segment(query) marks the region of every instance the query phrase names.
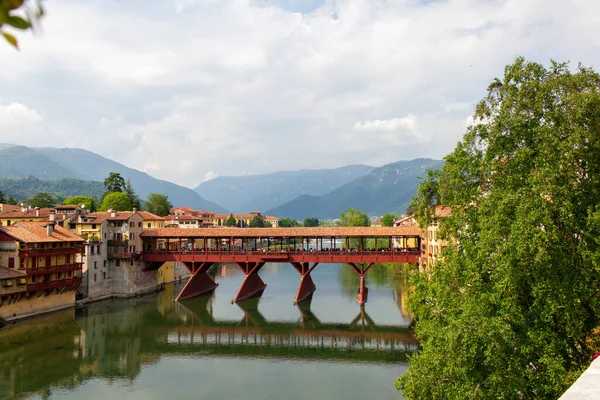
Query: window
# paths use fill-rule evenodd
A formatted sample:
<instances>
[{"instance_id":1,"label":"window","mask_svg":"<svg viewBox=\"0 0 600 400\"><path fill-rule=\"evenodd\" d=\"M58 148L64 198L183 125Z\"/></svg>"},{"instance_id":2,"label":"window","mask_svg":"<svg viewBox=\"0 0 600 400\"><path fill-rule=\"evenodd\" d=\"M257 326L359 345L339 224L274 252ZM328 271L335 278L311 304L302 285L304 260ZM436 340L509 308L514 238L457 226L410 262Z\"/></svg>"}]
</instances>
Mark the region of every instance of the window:
<instances>
[{"instance_id":1,"label":"window","mask_svg":"<svg viewBox=\"0 0 600 400\"><path fill-rule=\"evenodd\" d=\"M72 229L76 229L76 224L74 223L69 223L69 229L74 230Z\"/></svg>"},{"instance_id":2,"label":"window","mask_svg":"<svg viewBox=\"0 0 600 400\"><path fill-rule=\"evenodd\" d=\"M101 254L100 249L100 245L97 245L96 251L97 249L97 254L100 255Z\"/></svg>"},{"instance_id":3,"label":"window","mask_svg":"<svg viewBox=\"0 0 600 400\"><path fill-rule=\"evenodd\" d=\"M94 269L97 269L97 261L94 261Z\"/></svg>"},{"instance_id":4,"label":"window","mask_svg":"<svg viewBox=\"0 0 600 400\"><path fill-rule=\"evenodd\" d=\"M97 280L97 274L94 274L94 282L98 281Z\"/></svg>"},{"instance_id":5,"label":"window","mask_svg":"<svg viewBox=\"0 0 600 400\"><path fill-rule=\"evenodd\" d=\"M115 265L116 267L120 267L120 260L116 259L118 260L115 260Z\"/></svg>"},{"instance_id":6,"label":"window","mask_svg":"<svg viewBox=\"0 0 600 400\"><path fill-rule=\"evenodd\" d=\"M31 278L31 283L35 283L37 281L37 277L36 275L32 275Z\"/></svg>"},{"instance_id":7,"label":"window","mask_svg":"<svg viewBox=\"0 0 600 400\"><path fill-rule=\"evenodd\" d=\"M151 228L151 223L147 223L147 228Z\"/></svg>"},{"instance_id":8,"label":"window","mask_svg":"<svg viewBox=\"0 0 600 400\"><path fill-rule=\"evenodd\" d=\"M107 237L107 233L104 233L104 239L108 238Z\"/></svg>"},{"instance_id":9,"label":"window","mask_svg":"<svg viewBox=\"0 0 600 400\"><path fill-rule=\"evenodd\" d=\"M142 227L142 222L138 222L138 227L142 228L140 227Z\"/></svg>"},{"instance_id":10,"label":"window","mask_svg":"<svg viewBox=\"0 0 600 400\"><path fill-rule=\"evenodd\" d=\"M10 226L11 224L11 220L7 220L7 226Z\"/></svg>"},{"instance_id":11,"label":"window","mask_svg":"<svg viewBox=\"0 0 600 400\"><path fill-rule=\"evenodd\" d=\"M46 257L45 266L47 267L51 266L51 257L49 256Z\"/></svg>"},{"instance_id":12,"label":"window","mask_svg":"<svg viewBox=\"0 0 600 400\"><path fill-rule=\"evenodd\" d=\"M103 262L103 266L106 267L107 265L107 260L104 260Z\"/></svg>"},{"instance_id":13,"label":"window","mask_svg":"<svg viewBox=\"0 0 600 400\"><path fill-rule=\"evenodd\" d=\"M90 251L91 249L91 254L94 255L95 254L94 250L95 250L93 245L92 244Z\"/></svg>"},{"instance_id":14,"label":"window","mask_svg":"<svg viewBox=\"0 0 600 400\"><path fill-rule=\"evenodd\" d=\"M135 222L130 222L129 226L132 228L133 227L135 227Z\"/></svg>"},{"instance_id":15,"label":"window","mask_svg":"<svg viewBox=\"0 0 600 400\"><path fill-rule=\"evenodd\" d=\"M92 224L92 229L96 229L96 224Z\"/></svg>"},{"instance_id":16,"label":"window","mask_svg":"<svg viewBox=\"0 0 600 400\"><path fill-rule=\"evenodd\" d=\"M135 234L134 233L130 233L130 239L133 240L135 239Z\"/></svg>"},{"instance_id":17,"label":"window","mask_svg":"<svg viewBox=\"0 0 600 400\"><path fill-rule=\"evenodd\" d=\"M106 272L103 272L103 279L106 279Z\"/></svg>"}]
</instances>

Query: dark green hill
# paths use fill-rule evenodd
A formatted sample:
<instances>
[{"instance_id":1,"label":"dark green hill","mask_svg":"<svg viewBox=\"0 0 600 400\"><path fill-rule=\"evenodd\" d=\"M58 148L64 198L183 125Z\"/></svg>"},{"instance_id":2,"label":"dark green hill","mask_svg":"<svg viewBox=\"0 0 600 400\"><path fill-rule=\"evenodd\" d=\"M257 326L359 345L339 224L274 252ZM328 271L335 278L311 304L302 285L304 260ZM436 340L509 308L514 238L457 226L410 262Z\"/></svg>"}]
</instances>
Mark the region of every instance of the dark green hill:
<instances>
[{"instance_id":1,"label":"dark green hill","mask_svg":"<svg viewBox=\"0 0 600 400\"><path fill-rule=\"evenodd\" d=\"M429 159L417 159L406 161L401 161L376 168L366 175L334 190L324 196L316 196L302 195L291 201L280 206L267 211L267 215L274 215L281 218L286 217L300 220L309 217L316 217L320 219L330 219L339 217L340 213L349 207L353 207L366 212L371 215L382 215L388 212L400 214L406 210L420 183L419 177L424 176L426 169L436 169L442 165L442 161Z\"/></svg>"},{"instance_id":2,"label":"dark green hill","mask_svg":"<svg viewBox=\"0 0 600 400\"><path fill-rule=\"evenodd\" d=\"M262 211L273 208L292 200L301 195L323 195L369 173L374 168L366 165L350 165L339 168L331 169L288 171L282 171L266 174L247 176L238 176L234 177L228 176L219 177L201 184L194 190L203 197L222 205L233 212L248 212L252 210Z\"/></svg>"},{"instance_id":3,"label":"dark green hill","mask_svg":"<svg viewBox=\"0 0 600 400\"><path fill-rule=\"evenodd\" d=\"M29 147L21 146L0 145L0 178L15 177L23 177L34 176L46 180L51 180L68 177L75 178L76 174L37 152Z\"/></svg>"},{"instance_id":4,"label":"dark green hill","mask_svg":"<svg viewBox=\"0 0 600 400\"><path fill-rule=\"evenodd\" d=\"M6 196L10 196L19 201L27 200L38 192L47 192L61 199L78 195L83 195L92 197L100 200L105 189L102 182L86 181L70 178L63 178L51 181L41 180L32 176L24 178L10 178L0 179L0 189Z\"/></svg>"}]
</instances>

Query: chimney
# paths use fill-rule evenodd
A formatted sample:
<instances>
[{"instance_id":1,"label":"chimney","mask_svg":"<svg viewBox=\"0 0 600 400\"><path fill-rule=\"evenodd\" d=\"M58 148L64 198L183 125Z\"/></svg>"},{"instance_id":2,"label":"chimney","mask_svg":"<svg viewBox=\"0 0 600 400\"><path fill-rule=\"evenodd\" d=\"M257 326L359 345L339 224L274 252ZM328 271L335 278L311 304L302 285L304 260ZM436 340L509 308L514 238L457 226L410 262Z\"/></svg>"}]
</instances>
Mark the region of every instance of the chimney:
<instances>
[{"instance_id":1,"label":"chimney","mask_svg":"<svg viewBox=\"0 0 600 400\"><path fill-rule=\"evenodd\" d=\"M55 211L53 210L51 210L49 216L49 221L55 221Z\"/></svg>"},{"instance_id":2,"label":"chimney","mask_svg":"<svg viewBox=\"0 0 600 400\"><path fill-rule=\"evenodd\" d=\"M39 217L40 216L40 212L39 207L35 207L36 217Z\"/></svg>"},{"instance_id":3,"label":"chimney","mask_svg":"<svg viewBox=\"0 0 600 400\"><path fill-rule=\"evenodd\" d=\"M55 222L51 222L46 225L47 231L47 235L51 237L54 231Z\"/></svg>"},{"instance_id":4,"label":"chimney","mask_svg":"<svg viewBox=\"0 0 600 400\"><path fill-rule=\"evenodd\" d=\"M112 218L116 217L116 211L112 210L109 212L111 213L111 217L114 217Z\"/></svg>"},{"instance_id":5,"label":"chimney","mask_svg":"<svg viewBox=\"0 0 600 400\"><path fill-rule=\"evenodd\" d=\"M77 218L78 222L78 223L82 223L83 221L83 219L81 215L78 215L78 220Z\"/></svg>"},{"instance_id":6,"label":"chimney","mask_svg":"<svg viewBox=\"0 0 600 400\"><path fill-rule=\"evenodd\" d=\"M23 205L25 204L21 203L21 212L25 213L26 211L27 213L28 208Z\"/></svg>"}]
</instances>

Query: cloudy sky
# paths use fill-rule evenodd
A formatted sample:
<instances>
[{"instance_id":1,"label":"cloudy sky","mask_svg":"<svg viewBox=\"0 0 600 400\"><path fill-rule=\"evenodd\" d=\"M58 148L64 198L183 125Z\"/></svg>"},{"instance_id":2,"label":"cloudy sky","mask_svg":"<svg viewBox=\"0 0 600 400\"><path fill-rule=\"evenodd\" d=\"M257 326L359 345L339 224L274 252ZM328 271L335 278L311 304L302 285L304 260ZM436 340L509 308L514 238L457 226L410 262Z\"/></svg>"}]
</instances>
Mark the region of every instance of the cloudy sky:
<instances>
[{"instance_id":1,"label":"cloudy sky","mask_svg":"<svg viewBox=\"0 0 600 400\"><path fill-rule=\"evenodd\" d=\"M42 36L21 35L20 53L0 42L0 141L26 145L85 148L158 177L191 187L216 175L241 175L304 168L336 167L354 163L376 165L419 157L440 158L452 149L464 131L475 104L484 94L488 83L519 55L546 64L550 59L577 62L600 69L600 12L595 0L128 0L47 0Z\"/></svg>"}]
</instances>

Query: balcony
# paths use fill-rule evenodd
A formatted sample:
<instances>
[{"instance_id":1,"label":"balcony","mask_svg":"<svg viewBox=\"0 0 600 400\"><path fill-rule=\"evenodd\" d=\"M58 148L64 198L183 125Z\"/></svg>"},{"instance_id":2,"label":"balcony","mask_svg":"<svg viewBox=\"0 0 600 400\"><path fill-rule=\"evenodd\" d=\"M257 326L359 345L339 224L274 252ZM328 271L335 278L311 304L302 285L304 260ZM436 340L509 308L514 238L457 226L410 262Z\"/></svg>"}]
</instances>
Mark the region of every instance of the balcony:
<instances>
[{"instance_id":1,"label":"balcony","mask_svg":"<svg viewBox=\"0 0 600 400\"><path fill-rule=\"evenodd\" d=\"M35 283L27 285L27 292L33 292L43 290L59 288L65 287L73 285L80 285L83 279L79 277L75 277L73 278L52 281Z\"/></svg>"},{"instance_id":2,"label":"balcony","mask_svg":"<svg viewBox=\"0 0 600 400\"><path fill-rule=\"evenodd\" d=\"M25 273L30 276L34 275L38 275L54 273L74 271L82 270L82 263L71 263L69 264L57 265L53 266L32 268L31 269L19 268L18 270Z\"/></svg>"},{"instance_id":3,"label":"balcony","mask_svg":"<svg viewBox=\"0 0 600 400\"><path fill-rule=\"evenodd\" d=\"M83 253L83 248L70 247L68 248L51 248L29 249L19 249L19 256L22 257L47 256L58 255L72 254L76 254Z\"/></svg>"}]
</instances>

